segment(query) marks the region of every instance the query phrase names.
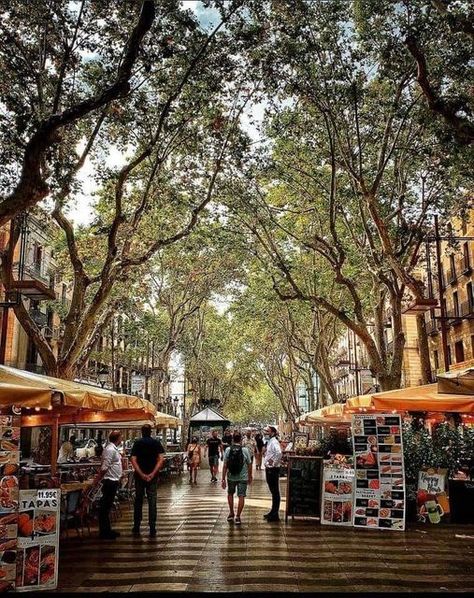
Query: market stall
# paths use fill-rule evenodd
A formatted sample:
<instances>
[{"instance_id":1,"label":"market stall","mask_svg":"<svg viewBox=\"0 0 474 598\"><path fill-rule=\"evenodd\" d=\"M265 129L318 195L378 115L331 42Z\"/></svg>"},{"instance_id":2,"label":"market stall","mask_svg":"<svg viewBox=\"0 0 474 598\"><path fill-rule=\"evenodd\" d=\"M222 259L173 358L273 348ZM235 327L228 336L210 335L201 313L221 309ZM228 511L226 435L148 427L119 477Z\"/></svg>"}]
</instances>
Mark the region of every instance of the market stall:
<instances>
[{"instance_id":1,"label":"market stall","mask_svg":"<svg viewBox=\"0 0 474 598\"><path fill-rule=\"evenodd\" d=\"M59 519L61 503L61 487L57 475L58 431L61 424L121 422L135 420L153 421L156 410L151 403L140 398L113 393L102 389L0 366L0 437L1 441L0 462L1 497L0 504L0 551L3 555L0 564L0 591L54 589L57 583L57 569L59 553ZM46 469L43 479L46 483L42 488L29 483L25 489L20 466L21 430L25 428L39 426L45 429L50 428L50 465L40 465ZM8 553L15 559L8 563L3 556ZM31 473L24 471L23 478Z\"/></svg>"},{"instance_id":2,"label":"market stall","mask_svg":"<svg viewBox=\"0 0 474 598\"><path fill-rule=\"evenodd\" d=\"M353 525L381 527L392 529L404 529L405 519L428 523L438 523L449 520L460 523L474 523L473 510L464 508L466 501L474 496L474 369L444 375L434 384L353 397L344 404L337 404L303 415L298 422L301 426L313 425L323 428L350 429L354 453L355 483L352 495ZM330 481L328 488L334 490L336 502L323 500L323 518L330 519L330 510L341 501L338 485ZM342 470L337 474L345 479L344 488L351 472ZM331 475L337 479L333 470L323 471L324 480Z\"/></svg>"}]
</instances>

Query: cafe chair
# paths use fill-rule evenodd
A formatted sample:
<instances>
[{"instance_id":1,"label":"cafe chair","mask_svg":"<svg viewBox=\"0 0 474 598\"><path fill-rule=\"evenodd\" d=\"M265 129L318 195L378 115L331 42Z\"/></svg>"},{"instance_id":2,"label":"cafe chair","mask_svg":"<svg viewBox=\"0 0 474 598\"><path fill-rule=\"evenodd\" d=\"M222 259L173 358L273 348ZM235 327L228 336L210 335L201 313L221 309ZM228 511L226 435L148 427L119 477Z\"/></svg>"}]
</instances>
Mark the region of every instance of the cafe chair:
<instances>
[{"instance_id":1,"label":"cafe chair","mask_svg":"<svg viewBox=\"0 0 474 598\"><path fill-rule=\"evenodd\" d=\"M78 535L80 536L79 524L80 520L79 513L79 508L82 492L81 490L77 490L68 493L65 498L65 501L63 502L60 516L61 527L68 538L69 534L69 523L72 521Z\"/></svg>"}]
</instances>

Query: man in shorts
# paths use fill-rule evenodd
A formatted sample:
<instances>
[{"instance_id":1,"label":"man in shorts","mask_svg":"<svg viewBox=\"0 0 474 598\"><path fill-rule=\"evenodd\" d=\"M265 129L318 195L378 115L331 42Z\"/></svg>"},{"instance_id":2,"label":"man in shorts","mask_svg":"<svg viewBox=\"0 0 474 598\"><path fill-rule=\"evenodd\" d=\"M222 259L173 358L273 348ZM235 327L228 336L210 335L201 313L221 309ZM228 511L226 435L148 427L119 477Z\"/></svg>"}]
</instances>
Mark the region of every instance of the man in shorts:
<instances>
[{"instance_id":1,"label":"man in shorts","mask_svg":"<svg viewBox=\"0 0 474 598\"><path fill-rule=\"evenodd\" d=\"M217 430L213 430L210 438L207 439L205 448L205 452L204 456L208 455L208 458L211 475L211 482L217 482L217 477L219 466L219 455L222 459L223 453L222 440L218 436Z\"/></svg>"},{"instance_id":2,"label":"man in shorts","mask_svg":"<svg viewBox=\"0 0 474 598\"><path fill-rule=\"evenodd\" d=\"M241 525L241 514L244 507L247 485L252 482L252 461L250 453L246 447L242 447L242 435L236 431L233 436L232 445L225 450L224 457L224 462L222 474L222 488L225 489L227 485L228 495L229 514L226 520L230 522L234 521L237 525ZM234 494L237 489L238 500L237 513L234 520Z\"/></svg>"}]
</instances>

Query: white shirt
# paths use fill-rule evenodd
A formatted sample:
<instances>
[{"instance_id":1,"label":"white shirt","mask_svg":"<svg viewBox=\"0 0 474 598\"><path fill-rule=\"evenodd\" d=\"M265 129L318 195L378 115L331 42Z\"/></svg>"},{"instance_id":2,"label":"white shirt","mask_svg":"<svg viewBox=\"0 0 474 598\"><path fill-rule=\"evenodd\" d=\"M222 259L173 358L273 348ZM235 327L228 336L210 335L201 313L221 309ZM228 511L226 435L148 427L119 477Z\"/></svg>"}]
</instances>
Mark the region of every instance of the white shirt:
<instances>
[{"instance_id":1,"label":"white shirt","mask_svg":"<svg viewBox=\"0 0 474 598\"><path fill-rule=\"evenodd\" d=\"M113 443L109 442L105 447L102 456L101 470L105 472L104 479L108 479L114 481L118 481L121 479L123 470L121 456L117 446Z\"/></svg>"},{"instance_id":2,"label":"white shirt","mask_svg":"<svg viewBox=\"0 0 474 598\"><path fill-rule=\"evenodd\" d=\"M280 467L282 455L282 452L280 444L277 438L274 435L268 442L266 446L266 450L264 458L264 467ZM273 461L270 466L269 461Z\"/></svg>"}]
</instances>

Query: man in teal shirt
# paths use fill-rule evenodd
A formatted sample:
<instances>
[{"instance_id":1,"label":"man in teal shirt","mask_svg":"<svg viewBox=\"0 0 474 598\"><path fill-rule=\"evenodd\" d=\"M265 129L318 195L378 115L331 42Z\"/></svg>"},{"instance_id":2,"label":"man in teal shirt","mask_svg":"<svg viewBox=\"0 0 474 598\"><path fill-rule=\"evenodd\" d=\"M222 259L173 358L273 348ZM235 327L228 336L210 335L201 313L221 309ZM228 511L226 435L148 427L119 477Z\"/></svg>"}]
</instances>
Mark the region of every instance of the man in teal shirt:
<instances>
[{"instance_id":1,"label":"man in teal shirt","mask_svg":"<svg viewBox=\"0 0 474 598\"><path fill-rule=\"evenodd\" d=\"M250 453L246 447L242 447L242 438L240 433L236 432L233 435L232 445L225 450L224 457L224 462L222 474L222 485L223 489L228 488L228 493L229 515L227 519L229 522L234 521L234 494L237 489L238 499L237 514L235 517L235 524L241 525L241 514L244 507L247 485L252 482L252 461Z\"/></svg>"}]
</instances>

